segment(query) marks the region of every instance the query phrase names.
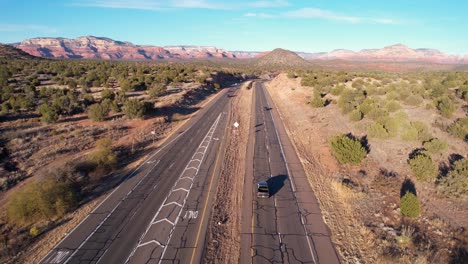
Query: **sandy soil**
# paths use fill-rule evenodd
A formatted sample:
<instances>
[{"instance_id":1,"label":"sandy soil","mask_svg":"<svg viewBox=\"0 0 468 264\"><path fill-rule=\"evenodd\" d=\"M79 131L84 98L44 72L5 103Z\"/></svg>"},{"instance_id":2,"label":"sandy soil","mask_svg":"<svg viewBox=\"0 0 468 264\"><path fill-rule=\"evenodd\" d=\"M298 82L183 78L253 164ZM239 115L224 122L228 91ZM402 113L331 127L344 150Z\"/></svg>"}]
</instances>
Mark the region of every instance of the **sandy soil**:
<instances>
[{"instance_id":1,"label":"sandy soil","mask_svg":"<svg viewBox=\"0 0 468 264\"><path fill-rule=\"evenodd\" d=\"M246 89L249 82L242 85L236 96L232 98L232 105L231 114L229 117L228 124L232 124L237 121L240 125L238 129L228 128L226 152L222 160L223 165L219 177L218 186L209 222L207 240L207 248L204 263L237 263L239 258L240 250L240 240L241 220L243 189L247 147L249 131L252 99L252 89Z\"/></svg>"},{"instance_id":2,"label":"sandy soil","mask_svg":"<svg viewBox=\"0 0 468 264\"><path fill-rule=\"evenodd\" d=\"M389 246L381 237L387 231L395 233L395 229L401 222L399 211L399 195L401 184L410 173L406 161L410 152L421 144L396 140L369 140L372 150L366 159L358 166L341 166L332 155L328 144L330 137L338 134L351 132L356 136L364 136L365 132L362 125L355 125L339 112L337 105L331 104L324 108L313 108L305 103L313 93L313 88L300 86L300 78L290 80L285 74L281 74L266 85L277 107L309 177L309 181L320 202L325 221L331 229L333 241L346 263L371 263L382 262L382 251ZM433 187L426 184L415 183L423 210L422 223L430 224L433 229L444 229L448 232L447 236L452 235L447 227L468 227L468 203L459 203L445 199L434 199ZM382 169L396 172L399 176L383 184L378 177ZM464 145L450 139L449 143L450 149L466 156ZM342 184L343 179L350 179L358 186L350 188ZM431 132L444 140L442 133L431 127ZM408 111L410 117L422 114ZM432 114L428 118L435 118Z\"/></svg>"}]
</instances>

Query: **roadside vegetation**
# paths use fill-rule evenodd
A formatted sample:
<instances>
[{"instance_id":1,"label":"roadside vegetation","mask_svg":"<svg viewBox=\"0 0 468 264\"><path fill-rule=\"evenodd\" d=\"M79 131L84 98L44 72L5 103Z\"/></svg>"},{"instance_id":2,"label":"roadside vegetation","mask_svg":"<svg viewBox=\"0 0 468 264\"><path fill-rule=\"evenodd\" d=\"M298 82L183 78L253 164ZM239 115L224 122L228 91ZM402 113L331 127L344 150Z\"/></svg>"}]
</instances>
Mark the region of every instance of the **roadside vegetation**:
<instances>
[{"instance_id":1,"label":"roadside vegetation","mask_svg":"<svg viewBox=\"0 0 468 264\"><path fill-rule=\"evenodd\" d=\"M301 113L305 116L289 123L297 125L293 133L299 145L314 142L314 145L303 145L311 148L307 161L320 168L320 173L313 172L312 185L323 193L318 198L324 200L322 206L331 212L326 219L341 218L329 221L333 232L339 237L349 237L351 232L355 232L352 241L344 243L341 249L344 255L355 256L363 262L376 263L463 263L468 259L466 221L468 185L467 149L468 143L468 96L468 72L352 72L317 70L291 70L273 81L279 100L290 100L278 95L286 88L289 98L298 98L303 94L304 107L290 113ZM327 156L324 147L328 147L332 156L339 164L338 168L330 161L322 165ZM343 212L333 212L343 207L353 211L347 217L354 219L343 223ZM286 102L283 111L287 113L298 100ZM323 181L316 179L317 174L325 174ZM322 138L326 138L326 144L318 144ZM310 155L320 161L316 165ZM353 263L353 256L344 260ZM341 225L354 226L345 230ZM324 190L329 190L328 196L324 195ZM362 243L355 249L356 243ZM310 125L302 124L309 121Z\"/></svg>"},{"instance_id":2,"label":"roadside vegetation","mask_svg":"<svg viewBox=\"0 0 468 264\"><path fill-rule=\"evenodd\" d=\"M241 71L233 67L219 67L211 63L202 62L192 63L169 63L81 60L28 59L0 59L0 196L4 210L0 217L0 263L12 263L18 261L21 252L50 231L71 219L76 211L113 186L128 172L127 167L141 158L136 152L145 153L150 150L155 139L161 139L168 133L175 122L182 120L198 109L194 106L216 91L248 77L252 73L245 69Z\"/></svg>"}]
</instances>

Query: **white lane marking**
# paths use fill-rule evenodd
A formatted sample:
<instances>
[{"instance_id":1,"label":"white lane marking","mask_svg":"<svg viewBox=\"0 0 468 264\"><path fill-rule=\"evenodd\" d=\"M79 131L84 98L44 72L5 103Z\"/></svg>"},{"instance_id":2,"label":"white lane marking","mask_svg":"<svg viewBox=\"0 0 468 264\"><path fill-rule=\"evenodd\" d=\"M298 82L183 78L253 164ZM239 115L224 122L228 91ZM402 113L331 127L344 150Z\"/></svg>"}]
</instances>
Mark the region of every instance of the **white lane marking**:
<instances>
[{"instance_id":1,"label":"white lane marking","mask_svg":"<svg viewBox=\"0 0 468 264\"><path fill-rule=\"evenodd\" d=\"M171 192L184 191L188 193L191 191L184 188L179 188L174 190Z\"/></svg>"},{"instance_id":2,"label":"white lane marking","mask_svg":"<svg viewBox=\"0 0 468 264\"><path fill-rule=\"evenodd\" d=\"M104 223L112 214L125 199L132 193L135 189L150 173L159 163L159 159L158 161L142 178L116 205L111 211L99 224L86 238L79 246L64 263L64 264L68 263L71 259L79 250L89 239Z\"/></svg>"},{"instance_id":3,"label":"white lane marking","mask_svg":"<svg viewBox=\"0 0 468 264\"><path fill-rule=\"evenodd\" d=\"M173 205L174 204L180 207L182 207L184 206L180 204L174 201L175 202L172 202L165 204L162 205L161 208L167 206Z\"/></svg>"},{"instance_id":4,"label":"white lane marking","mask_svg":"<svg viewBox=\"0 0 468 264\"><path fill-rule=\"evenodd\" d=\"M174 225L174 223L166 218L159 220L151 223L151 225L154 225L161 222L165 222L163 221L170 223L168 224ZM139 247L138 245L137 247Z\"/></svg>"},{"instance_id":5,"label":"white lane marking","mask_svg":"<svg viewBox=\"0 0 468 264\"><path fill-rule=\"evenodd\" d=\"M290 177L289 177L293 191L293 194L296 200L296 204L298 208L299 212L301 212L301 209L297 201L297 198L295 192L294 183L291 175L286 157L283 149L281 140L277 131L275 122L271 112L269 110L271 118L273 122L276 136L278 140L280 147L281 153L285 162L285 167L286 165L287 172ZM307 241L310 252L314 263L318 263L316 261L315 255L312 248L309 236L308 237L307 229L304 224L302 224ZM263 89L264 94L266 99L265 91ZM301 216L302 218L302 213Z\"/></svg>"},{"instance_id":6,"label":"white lane marking","mask_svg":"<svg viewBox=\"0 0 468 264\"><path fill-rule=\"evenodd\" d=\"M164 245L163 245L159 242L155 240L150 240L152 241L149 241L138 246L138 247L142 247L149 244L154 243L158 245L159 246L164 247Z\"/></svg>"},{"instance_id":7,"label":"white lane marking","mask_svg":"<svg viewBox=\"0 0 468 264\"><path fill-rule=\"evenodd\" d=\"M189 190L191 190L193 183L193 179L198 173L199 167L202 165L201 161L197 169L196 167L196 172L192 179L188 176L180 178L177 180L169 193L166 197L161 206L156 213L148 226L146 230L142 235L137 245L133 250L125 262L128 263L135 253L142 241L143 240L153 224L155 219L157 218L161 211L163 207L168 205L174 203L178 205L183 208L186 202L189 192L187 193L182 205L175 202L173 202L166 204L167 200L174 190L175 187L179 181L185 178L188 178L192 180ZM201 145L204 143L206 137L208 137L210 133L213 133L217 126L220 120L221 114L219 114L217 118L211 127L209 131L213 130L213 132L207 133L189 162L188 162L186 167L180 175L179 178L185 173L185 171L189 169L188 166L192 160L198 153L202 153L202 162L204 158L207 150L207 146L210 144L211 140L208 143L206 147ZM166 243L162 245L168 245L171 239L175 226L179 220L182 209L180 209L178 215L174 224L173 225ZM161 258L159 262L160 263L166 251L166 247L164 246L164 249L162 253ZM198 151L201 147L205 148L205 151ZM194 167L189 167L192 168Z\"/></svg>"},{"instance_id":8,"label":"white lane marking","mask_svg":"<svg viewBox=\"0 0 468 264\"><path fill-rule=\"evenodd\" d=\"M132 176L143 166L147 163L145 162L144 162L138 166L135 170L124 179L122 183L117 186L111 193L106 196L107 197L97 205L84 219L59 241L56 245L59 245L65 240L82 224L86 221L89 216L90 215L94 213L104 202L108 200L108 198L120 188L124 182L125 182ZM187 130L186 130L182 132L169 142L165 144L147 159L147 161L150 160L161 151L171 144L181 136L186 133ZM41 263L52 253L56 254L55 253L54 249L55 251L58 247L54 247L49 253L42 257L39 263ZM68 259L63 263L67 263L70 259ZM74 250L76 251L80 248L78 248ZM81 244L80 247L82 246Z\"/></svg>"}]
</instances>

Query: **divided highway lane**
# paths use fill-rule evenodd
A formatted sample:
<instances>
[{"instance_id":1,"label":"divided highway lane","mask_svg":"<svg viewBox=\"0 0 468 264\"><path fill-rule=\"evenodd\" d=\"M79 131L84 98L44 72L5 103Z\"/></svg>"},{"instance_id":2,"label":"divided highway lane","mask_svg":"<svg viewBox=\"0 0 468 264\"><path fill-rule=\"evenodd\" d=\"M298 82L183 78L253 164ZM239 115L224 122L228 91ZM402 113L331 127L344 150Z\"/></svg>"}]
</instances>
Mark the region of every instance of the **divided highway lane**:
<instances>
[{"instance_id":1,"label":"divided highway lane","mask_svg":"<svg viewBox=\"0 0 468 264\"><path fill-rule=\"evenodd\" d=\"M258 82L254 84L255 92L255 112L253 136L255 143L253 150L253 164L252 175L247 175L246 179L253 182L246 184L245 192L253 192L251 201L246 201L242 227L241 263L339 263L339 259L331 242L328 230L321 217L320 209L308 182L299 160L280 122L275 109L272 108L272 102L266 95L263 83ZM255 184L260 181L267 181L272 195L269 199L255 198ZM250 231L248 226L247 222L250 222Z\"/></svg>"},{"instance_id":2,"label":"divided highway lane","mask_svg":"<svg viewBox=\"0 0 468 264\"><path fill-rule=\"evenodd\" d=\"M41 263L144 263L148 261L158 263L168 255L171 261L180 260L184 263L191 258L198 241L203 242L205 232L196 235L202 219L197 214L202 207L211 208L207 200L208 188L213 182L215 162L223 138L226 125L226 116L225 111L229 111L230 102L226 91L222 91L216 98L174 135L121 184L112 191L98 207L91 213L47 255L42 259ZM140 254L140 250L151 248L151 254ZM183 245L173 245L175 241L184 241ZM181 228L185 228L184 232L179 232Z\"/></svg>"}]
</instances>

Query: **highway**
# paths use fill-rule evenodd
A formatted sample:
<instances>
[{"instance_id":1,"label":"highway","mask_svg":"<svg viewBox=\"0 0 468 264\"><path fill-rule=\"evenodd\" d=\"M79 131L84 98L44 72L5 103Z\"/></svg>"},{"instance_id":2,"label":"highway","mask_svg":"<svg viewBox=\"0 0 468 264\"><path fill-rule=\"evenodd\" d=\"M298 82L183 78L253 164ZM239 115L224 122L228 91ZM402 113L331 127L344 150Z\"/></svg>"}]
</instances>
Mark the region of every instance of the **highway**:
<instances>
[{"instance_id":1,"label":"highway","mask_svg":"<svg viewBox=\"0 0 468 264\"><path fill-rule=\"evenodd\" d=\"M240 263L341 263L330 238L330 233L322 218L319 205L314 195L298 157L287 135L281 120L262 82L256 82L254 86L254 100L253 113L247 158L246 182L244 187L244 201L241 232L241 252ZM260 181L267 181L270 189L271 198L256 198L256 184Z\"/></svg>"},{"instance_id":2,"label":"highway","mask_svg":"<svg viewBox=\"0 0 468 264\"><path fill-rule=\"evenodd\" d=\"M174 134L118 186L74 229L50 252L39 263L199 263L202 255L203 248L197 245L204 245L208 217L199 217L203 215L210 215L212 193L216 191L216 174L219 169L218 158L220 156L226 128L227 111L229 111L230 100L225 89Z\"/></svg>"}]
</instances>

